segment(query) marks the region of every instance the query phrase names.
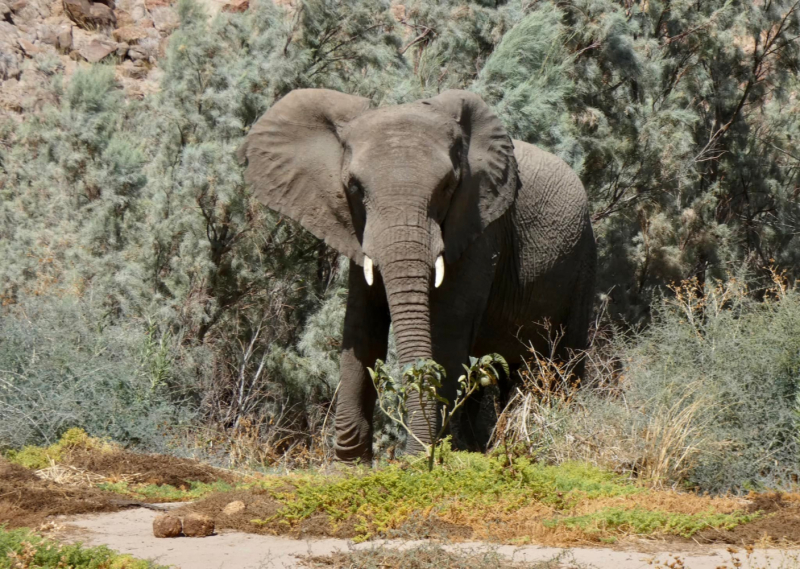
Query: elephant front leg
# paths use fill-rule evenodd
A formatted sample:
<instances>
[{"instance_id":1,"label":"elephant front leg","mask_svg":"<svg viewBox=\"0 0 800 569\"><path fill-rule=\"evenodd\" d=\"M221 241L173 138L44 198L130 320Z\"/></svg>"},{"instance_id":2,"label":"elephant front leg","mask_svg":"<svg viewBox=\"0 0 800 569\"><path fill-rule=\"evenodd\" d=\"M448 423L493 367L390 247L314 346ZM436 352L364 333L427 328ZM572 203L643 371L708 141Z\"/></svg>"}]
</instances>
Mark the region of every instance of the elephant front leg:
<instances>
[{"instance_id":1,"label":"elephant front leg","mask_svg":"<svg viewBox=\"0 0 800 569\"><path fill-rule=\"evenodd\" d=\"M361 267L350 261L349 287L343 336L340 370L340 381L336 403L336 437L335 450L337 459L344 461L360 460L368 463L372 458L373 416L377 395L367 369L374 366L376 359L386 359L390 318L383 283L379 275L375 275L374 283L371 287L366 284Z\"/></svg>"}]
</instances>

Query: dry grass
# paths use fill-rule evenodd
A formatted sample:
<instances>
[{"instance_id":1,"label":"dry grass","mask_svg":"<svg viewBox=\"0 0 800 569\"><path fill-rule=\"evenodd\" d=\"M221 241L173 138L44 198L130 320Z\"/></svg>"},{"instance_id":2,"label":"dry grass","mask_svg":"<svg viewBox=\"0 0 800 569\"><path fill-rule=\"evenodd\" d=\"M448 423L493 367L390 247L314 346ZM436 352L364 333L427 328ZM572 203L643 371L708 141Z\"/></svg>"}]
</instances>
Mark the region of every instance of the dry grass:
<instances>
[{"instance_id":1,"label":"dry grass","mask_svg":"<svg viewBox=\"0 0 800 569\"><path fill-rule=\"evenodd\" d=\"M601 311L591 330L591 345L587 351L573 354L565 361L558 358L558 345L564 334L543 325L551 340L546 355L532 349L519 375L519 383L499 417L491 442L494 451L517 456L521 454L558 464L571 461L587 462L637 479L653 487L670 486L686 481L704 453L724 453L731 442L712 437L715 417L726 410L725 402L713 399L702 371L698 371L696 381L660 387L646 398L638 397L635 402L627 397L633 382L647 376L652 363L646 358L629 358L629 341L615 330ZM687 281L671 288L673 296L664 301L678 313L689 330L693 330L698 342L705 342L703 325L710 319L718 318L750 301L753 293L743 281L731 278L702 290L696 281ZM771 285L759 292L768 300L776 303L786 299L792 289L784 275L773 272ZM582 362L586 368L583 382L578 381L574 371Z\"/></svg>"},{"instance_id":2,"label":"dry grass","mask_svg":"<svg viewBox=\"0 0 800 569\"><path fill-rule=\"evenodd\" d=\"M123 476L124 480L115 479L111 480L106 476L84 470L73 466L57 464L54 463L49 467L41 469L35 471L36 476L43 480L49 481L59 484L77 486L88 486L92 487L105 482L134 482L136 475Z\"/></svg>"}]
</instances>

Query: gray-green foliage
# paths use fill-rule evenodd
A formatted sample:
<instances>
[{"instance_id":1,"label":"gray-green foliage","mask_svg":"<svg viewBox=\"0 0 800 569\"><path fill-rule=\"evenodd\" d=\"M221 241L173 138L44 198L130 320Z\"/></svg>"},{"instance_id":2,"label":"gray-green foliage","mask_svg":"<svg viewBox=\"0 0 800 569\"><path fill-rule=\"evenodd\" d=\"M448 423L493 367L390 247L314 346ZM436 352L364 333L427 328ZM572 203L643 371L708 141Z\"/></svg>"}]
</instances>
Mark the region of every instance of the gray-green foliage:
<instances>
[{"instance_id":1,"label":"gray-green foliage","mask_svg":"<svg viewBox=\"0 0 800 569\"><path fill-rule=\"evenodd\" d=\"M612 353L618 358L622 380L611 397L594 388L582 389L573 406L556 405L553 421L557 452L565 452L575 458L588 458L653 478L662 483L682 482L705 491L720 492L740 491L762 487L790 487L800 472L800 442L798 438L798 386L800 382L800 297L796 290L772 288L761 302L753 299L743 280L732 279L698 290L691 287L678 288L674 297L665 297L654 304L653 324L643 331L617 342Z\"/></svg>"},{"instance_id":2,"label":"gray-green foliage","mask_svg":"<svg viewBox=\"0 0 800 569\"><path fill-rule=\"evenodd\" d=\"M629 351L627 402L632 407L667 407L678 402L685 408L700 399L694 422L705 427L693 433L687 444L695 444L703 450L695 459L687 481L707 491L728 491L763 485L789 487L800 469L797 422L798 390L800 383L800 300L796 291L789 291L776 298L755 302L740 289L741 283L734 281L726 286L707 291L703 300L691 297L685 289L676 300L657 305L654 324Z\"/></svg>"},{"instance_id":3,"label":"gray-green foliage","mask_svg":"<svg viewBox=\"0 0 800 569\"><path fill-rule=\"evenodd\" d=\"M69 427L79 427L98 435L152 449L161 447L164 430L186 424L195 418L191 398L196 391L190 371L193 363L202 366L202 361L190 361L190 354L177 352L174 345L158 335L157 331L133 322L119 321L110 317L106 310L91 298L69 299L46 298L26 301L14 306L0 322L0 412L4 418L0 426L0 447L20 447L27 444L53 444Z\"/></svg>"}]
</instances>

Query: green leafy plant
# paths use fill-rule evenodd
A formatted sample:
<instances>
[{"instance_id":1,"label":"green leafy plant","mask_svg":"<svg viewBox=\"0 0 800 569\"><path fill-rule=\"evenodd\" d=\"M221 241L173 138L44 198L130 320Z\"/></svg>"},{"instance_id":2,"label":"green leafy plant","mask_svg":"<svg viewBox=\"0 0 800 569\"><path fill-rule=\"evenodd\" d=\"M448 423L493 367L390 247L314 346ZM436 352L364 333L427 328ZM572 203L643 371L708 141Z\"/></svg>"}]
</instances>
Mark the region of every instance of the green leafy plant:
<instances>
[{"instance_id":1,"label":"green leafy plant","mask_svg":"<svg viewBox=\"0 0 800 569\"><path fill-rule=\"evenodd\" d=\"M499 354L491 354L478 358L470 357L470 366L464 366L466 373L458 378L457 397L452 403L439 393L447 373L441 365L430 359L421 359L404 367L400 382L391 376L382 360L377 360L374 369L367 368L378 393L378 400L381 410L393 421L399 425L424 448L429 471L433 469L436 450L453 416L478 389L497 383L499 376L497 365L509 375L509 368L505 359ZM423 441L408 425L409 416L408 405L409 398L413 393L419 400L419 410L425 419L430 442ZM440 419L437 426L436 414L430 412L430 407L439 405Z\"/></svg>"},{"instance_id":2,"label":"green leafy plant","mask_svg":"<svg viewBox=\"0 0 800 569\"><path fill-rule=\"evenodd\" d=\"M42 537L26 529L9 530L0 525L0 569L23 569L27 568L52 569L67 567L78 569L166 569L161 565L156 565L149 561L141 560L128 555L121 555L104 546L87 548L79 544L65 545Z\"/></svg>"}]
</instances>

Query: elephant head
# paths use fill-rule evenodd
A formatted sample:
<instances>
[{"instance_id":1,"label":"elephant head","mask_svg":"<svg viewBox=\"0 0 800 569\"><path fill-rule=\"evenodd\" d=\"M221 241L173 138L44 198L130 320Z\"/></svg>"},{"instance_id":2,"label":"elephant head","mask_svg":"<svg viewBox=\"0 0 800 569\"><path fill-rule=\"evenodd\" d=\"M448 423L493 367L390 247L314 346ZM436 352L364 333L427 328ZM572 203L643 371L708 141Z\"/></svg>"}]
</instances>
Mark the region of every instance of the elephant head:
<instances>
[{"instance_id":1,"label":"elephant head","mask_svg":"<svg viewBox=\"0 0 800 569\"><path fill-rule=\"evenodd\" d=\"M432 288L444 280L446 265L455 263L472 241L514 203L519 183L512 142L500 121L477 95L464 91L449 90L435 97L399 106L370 108L369 100L328 90L295 90L276 103L252 128L239 154L247 160L246 181L251 185L256 197L270 208L292 218L363 268L365 278L371 285L374 271L379 269L385 286L400 360L404 363L431 356L429 300Z\"/></svg>"}]
</instances>

